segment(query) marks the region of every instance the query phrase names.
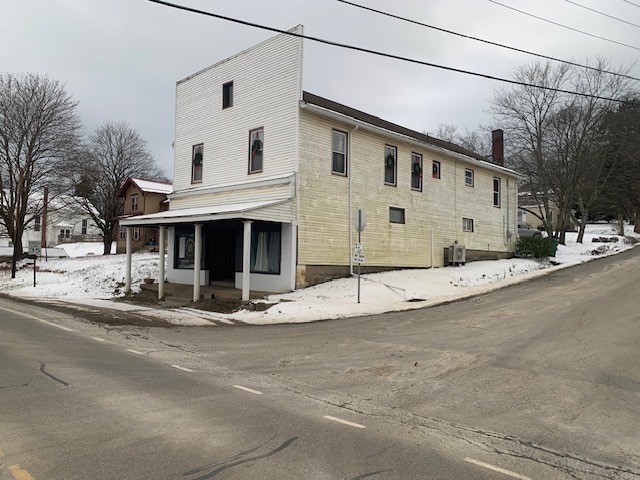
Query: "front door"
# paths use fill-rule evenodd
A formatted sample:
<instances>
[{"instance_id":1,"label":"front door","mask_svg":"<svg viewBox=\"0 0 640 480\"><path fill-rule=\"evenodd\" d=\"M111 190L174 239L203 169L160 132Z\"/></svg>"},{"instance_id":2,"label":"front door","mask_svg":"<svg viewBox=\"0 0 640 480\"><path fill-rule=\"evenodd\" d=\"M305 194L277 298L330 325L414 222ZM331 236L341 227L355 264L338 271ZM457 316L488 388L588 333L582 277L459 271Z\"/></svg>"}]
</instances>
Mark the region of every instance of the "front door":
<instances>
[{"instance_id":1,"label":"front door","mask_svg":"<svg viewBox=\"0 0 640 480\"><path fill-rule=\"evenodd\" d=\"M235 226L217 226L212 229L212 252L210 278L211 281L235 281L236 236L238 231Z\"/></svg>"}]
</instances>

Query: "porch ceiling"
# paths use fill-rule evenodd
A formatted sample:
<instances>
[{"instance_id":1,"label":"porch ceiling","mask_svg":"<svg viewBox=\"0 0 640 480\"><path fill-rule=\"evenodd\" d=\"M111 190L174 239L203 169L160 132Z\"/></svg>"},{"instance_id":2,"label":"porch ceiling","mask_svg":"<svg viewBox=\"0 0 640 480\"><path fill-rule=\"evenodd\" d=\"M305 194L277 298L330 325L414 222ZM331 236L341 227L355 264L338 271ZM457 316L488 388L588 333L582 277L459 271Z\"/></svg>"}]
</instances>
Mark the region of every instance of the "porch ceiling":
<instances>
[{"instance_id":1,"label":"porch ceiling","mask_svg":"<svg viewBox=\"0 0 640 480\"><path fill-rule=\"evenodd\" d=\"M255 215L258 210L293 201L290 199L282 200L260 201L220 205L172 210L151 214L131 217L120 220L120 225L125 226L159 226L186 223L203 223L212 221L232 219L240 218L249 220L256 219L263 219L262 215Z\"/></svg>"}]
</instances>

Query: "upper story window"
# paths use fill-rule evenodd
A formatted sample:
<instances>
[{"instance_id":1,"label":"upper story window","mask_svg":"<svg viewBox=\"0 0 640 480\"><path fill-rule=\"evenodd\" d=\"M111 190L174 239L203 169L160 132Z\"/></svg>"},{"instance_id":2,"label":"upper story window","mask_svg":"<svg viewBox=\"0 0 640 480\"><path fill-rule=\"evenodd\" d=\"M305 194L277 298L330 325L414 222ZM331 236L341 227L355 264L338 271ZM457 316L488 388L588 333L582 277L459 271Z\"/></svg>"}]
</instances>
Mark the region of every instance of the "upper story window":
<instances>
[{"instance_id":1,"label":"upper story window","mask_svg":"<svg viewBox=\"0 0 640 480\"><path fill-rule=\"evenodd\" d=\"M222 101L222 108L225 109L233 106L233 81L223 84Z\"/></svg>"},{"instance_id":2,"label":"upper story window","mask_svg":"<svg viewBox=\"0 0 640 480\"><path fill-rule=\"evenodd\" d=\"M192 183L202 183L203 161L203 144L199 144L192 147Z\"/></svg>"},{"instance_id":3,"label":"upper story window","mask_svg":"<svg viewBox=\"0 0 640 480\"><path fill-rule=\"evenodd\" d=\"M439 179L441 178L441 163L438 161L433 161L432 166L432 178Z\"/></svg>"},{"instance_id":4,"label":"upper story window","mask_svg":"<svg viewBox=\"0 0 640 480\"><path fill-rule=\"evenodd\" d=\"M40 231L41 227L41 215L40 217L39 215L34 218L34 231Z\"/></svg>"},{"instance_id":5,"label":"upper story window","mask_svg":"<svg viewBox=\"0 0 640 480\"><path fill-rule=\"evenodd\" d=\"M498 177L494 177L493 180L493 206L499 208L501 205L501 179Z\"/></svg>"},{"instance_id":6,"label":"upper story window","mask_svg":"<svg viewBox=\"0 0 640 480\"><path fill-rule=\"evenodd\" d=\"M396 186L397 168L397 147L388 145L385 145L384 158L384 183L387 185Z\"/></svg>"},{"instance_id":7,"label":"upper story window","mask_svg":"<svg viewBox=\"0 0 640 480\"><path fill-rule=\"evenodd\" d=\"M474 220L470 218L463 218L462 221L463 231L470 232L474 232Z\"/></svg>"},{"instance_id":8,"label":"upper story window","mask_svg":"<svg viewBox=\"0 0 640 480\"><path fill-rule=\"evenodd\" d=\"M421 154L416 153L412 153L411 170L411 186L412 190L422 191L423 175L422 176L423 166L423 158Z\"/></svg>"},{"instance_id":9,"label":"upper story window","mask_svg":"<svg viewBox=\"0 0 640 480\"><path fill-rule=\"evenodd\" d=\"M249 173L255 173L262 172L263 168L263 156L264 134L264 128L260 128L249 131Z\"/></svg>"},{"instance_id":10,"label":"upper story window","mask_svg":"<svg viewBox=\"0 0 640 480\"><path fill-rule=\"evenodd\" d=\"M332 173L347 176L347 134L348 133L336 130L332 130Z\"/></svg>"},{"instance_id":11,"label":"upper story window","mask_svg":"<svg viewBox=\"0 0 640 480\"><path fill-rule=\"evenodd\" d=\"M84 219L85 220L82 220L81 228L81 232L84 236L85 235L87 234L88 224L88 220Z\"/></svg>"},{"instance_id":12,"label":"upper story window","mask_svg":"<svg viewBox=\"0 0 640 480\"><path fill-rule=\"evenodd\" d=\"M138 210L138 196L137 194L133 194L131 197L131 211L134 212Z\"/></svg>"},{"instance_id":13,"label":"upper story window","mask_svg":"<svg viewBox=\"0 0 640 480\"><path fill-rule=\"evenodd\" d=\"M474 185L474 170L470 169L465 169L465 185L473 187Z\"/></svg>"}]
</instances>

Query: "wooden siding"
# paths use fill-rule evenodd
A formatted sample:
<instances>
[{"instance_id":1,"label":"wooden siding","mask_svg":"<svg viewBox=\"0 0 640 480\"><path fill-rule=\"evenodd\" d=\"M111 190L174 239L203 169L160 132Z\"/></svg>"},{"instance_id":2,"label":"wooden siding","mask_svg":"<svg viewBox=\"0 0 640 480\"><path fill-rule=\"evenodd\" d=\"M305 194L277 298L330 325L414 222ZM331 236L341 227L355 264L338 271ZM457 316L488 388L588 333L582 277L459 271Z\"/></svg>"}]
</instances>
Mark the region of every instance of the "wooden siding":
<instances>
[{"instance_id":1,"label":"wooden siding","mask_svg":"<svg viewBox=\"0 0 640 480\"><path fill-rule=\"evenodd\" d=\"M189 188L265 178L295 172L298 105L301 95L302 55L302 39L285 35L279 35L179 82L176 87L176 135L174 149L174 191L179 192ZM261 173L248 174L249 130L264 127L263 168ZM203 178L201 183L191 184L192 145L203 143ZM222 110L222 85L233 80L233 106ZM199 203L199 199L194 195L193 201Z\"/></svg>"},{"instance_id":2,"label":"wooden siding","mask_svg":"<svg viewBox=\"0 0 640 480\"><path fill-rule=\"evenodd\" d=\"M351 155L349 159L352 188L352 213L361 208L367 211L368 223L362 237L367 265L406 267L442 266L444 259L443 249L456 240L470 249L504 252L512 250L512 244L506 234L508 223L515 232L515 177L497 173L442 153L437 153L391 137L360 128L349 135ZM349 178L331 174L331 133L333 128L349 132L355 127L302 110L300 137L299 218L299 264L330 265L348 265L351 249L349 243ZM384 144L398 146L397 186L384 185ZM411 152L423 154L423 192L411 190ZM405 208L405 224L389 223L389 207ZM493 206L493 177L500 177L502 186L501 209ZM441 161L441 179L431 179L432 160ZM465 168L473 168L475 175L474 187L465 186ZM462 232L462 217L474 219L474 232ZM431 232L433 232L433 266L431 260Z\"/></svg>"},{"instance_id":3,"label":"wooden siding","mask_svg":"<svg viewBox=\"0 0 640 480\"><path fill-rule=\"evenodd\" d=\"M282 200L291 198L292 194L292 186L289 184L258 188L250 188L206 194L202 193L195 195L182 198L176 198L171 200L171 210L177 210L185 208L200 207L215 205L228 205L238 203L244 203L260 201Z\"/></svg>"}]
</instances>

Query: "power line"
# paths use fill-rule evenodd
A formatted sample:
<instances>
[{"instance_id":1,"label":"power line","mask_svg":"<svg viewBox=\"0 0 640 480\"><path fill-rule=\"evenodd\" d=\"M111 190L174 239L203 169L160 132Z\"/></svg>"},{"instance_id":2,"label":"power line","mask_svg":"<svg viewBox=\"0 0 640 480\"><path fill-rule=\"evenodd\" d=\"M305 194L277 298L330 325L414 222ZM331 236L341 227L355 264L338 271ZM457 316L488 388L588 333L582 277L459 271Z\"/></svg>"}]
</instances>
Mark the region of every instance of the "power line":
<instances>
[{"instance_id":1,"label":"power line","mask_svg":"<svg viewBox=\"0 0 640 480\"><path fill-rule=\"evenodd\" d=\"M635 4L637 3L632 2L629 0L621 0L627 3L637 7L640 8L640 4Z\"/></svg>"},{"instance_id":2,"label":"power line","mask_svg":"<svg viewBox=\"0 0 640 480\"><path fill-rule=\"evenodd\" d=\"M630 48L640 51L640 47L635 46L631 45L587 32L550 20L535 15L528 12L523 11L510 6L506 5L495 0L487 0L490 2L512 10L517 12L537 19L576 32L595 38Z\"/></svg>"},{"instance_id":3,"label":"power line","mask_svg":"<svg viewBox=\"0 0 640 480\"><path fill-rule=\"evenodd\" d=\"M337 47L356 51L415 64L426 66L502 82L522 86L534 88L590 98L611 101L621 103L628 103L627 101L620 99L561 89L514 80L437 64L360 47L344 44L329 40L297 33L226 16L172 3L162 0L146 0L149 2L189 12L207 16L276 33L283 34Z\"/></svg>"},{"instance_id":4,"label":"power line","mask_svg":"<svg viewBox=\"0 0 640 480\"><path fill-rule=\"evenodd\" d=\"M640 78L635 77L616 72L605 70L599 68L581 64L529 51L487 40L445 29L407 18L369 7L346 0L336 0L339 2L396 19L432 29L453 35L472 40L503 48L526 54L583 68L601 72L626 78L640 81Z\"/></svg>"},{"instance_id":5,"label":"power line","mask_svg":"<svg viewBox=\"0 0 640 480\"><path fill-rule=\"evenodd\" d=\"M640 29L640 25L625 20L608 14L592 8L586 6L571 0L565 0L569 3L582 8L601 15L618 21L635 27Z\"/></svg>"}]
</instances>

